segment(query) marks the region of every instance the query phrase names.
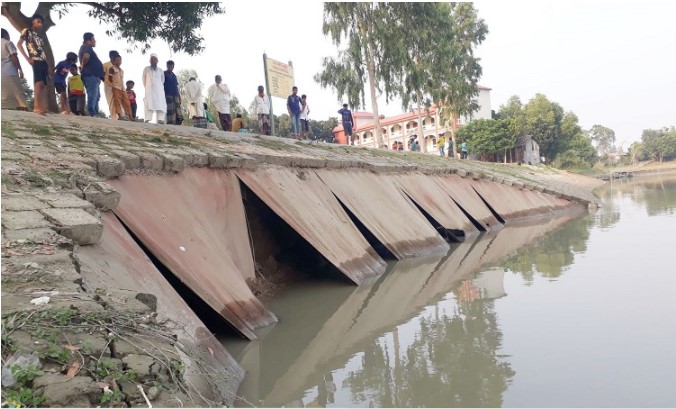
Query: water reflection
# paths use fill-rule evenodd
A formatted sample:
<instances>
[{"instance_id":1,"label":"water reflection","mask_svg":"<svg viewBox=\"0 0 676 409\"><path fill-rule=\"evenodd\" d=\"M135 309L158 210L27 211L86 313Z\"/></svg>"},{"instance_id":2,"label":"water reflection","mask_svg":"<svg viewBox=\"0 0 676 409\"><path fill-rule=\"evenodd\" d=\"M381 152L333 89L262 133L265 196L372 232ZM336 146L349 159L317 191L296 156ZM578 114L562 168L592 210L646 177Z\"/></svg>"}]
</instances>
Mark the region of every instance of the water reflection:
<instances>
[{"instance_id":1,"label":"water reflection","mask_svg":"<svg viewBox=\"0 0 676 409\"><path fill-rule=\"evenodd\" d=\"M239 348L230 340L225 344L249 373L238 391L249 403L265 406L468 406L498 406L514 372L500 354L501 336L493 301L506 294L502 285L505 270L491 266L572 220L573 215L538 224L515 225L455 246L448 254L398 262L379 280L371 286L348 287L335 283L315 282L289 289L269 304L281 322L258 340ZM552 253L562 250L553 246ZM580 248L579 239L573 247ZM478 270L481 274L471 277Z\"/></svg>"},{"instance_id":2,"label":"water reflection","mask_svg":"<svg viewBox=\"0 0 676 409\"><path fill-rule=\"evenodd\" d=\"M666 175L664 176L657 176L650 178L636 178L625 181L615 182L607 186L605 190L606 196L609 200L618 199L629 196L636 203L642 205L645 209L648 216L673 215L676 210L676 175Z\"/></svg>"}]
</instances>

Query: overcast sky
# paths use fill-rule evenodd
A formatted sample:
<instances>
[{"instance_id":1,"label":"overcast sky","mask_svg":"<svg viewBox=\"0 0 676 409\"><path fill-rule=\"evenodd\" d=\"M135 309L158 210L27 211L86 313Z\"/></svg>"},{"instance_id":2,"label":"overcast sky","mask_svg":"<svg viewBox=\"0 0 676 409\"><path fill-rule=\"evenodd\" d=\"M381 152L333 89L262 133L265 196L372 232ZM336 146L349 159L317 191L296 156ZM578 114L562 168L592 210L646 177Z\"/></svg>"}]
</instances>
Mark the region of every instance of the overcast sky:
<instances>
[{"instance_id":1,"label":"overcast sky","mask_svg":"<svg viewBox=\"0 0 676 409\"><path fill-rule=\"evenodd\" d=\"M643 129L676 125L676 23L676 1L601 1L515 2L479 1L474 5L489 27L489 33L476 52L482 58L483 76L480 83L491 88L492 109L496 110L512 96L517 94L525 104L538 92L578 115L582 127L588 129L596 123L615 130L618 143L627 147L631 141L639 140ZM205 39L205 53L194 57L183 54L171 55L167 44L154 42L151 51L159 55L161 65L171 57L176 63L176 70L195 69L207 89L215 75L219 73L247 109L259 84L264 85L262 53L283 62L293 61L299 93L307 94L313 120L336 115L341 103L331 89L323 89L311 79L321 68L322 57L336 54L336 47L322 34L323 4L319 2L278 2L235 1L225 3L226 14L206 19L201 31ZM126 42L105 36L106 27L85 16L87 6L76 6L61 20L54 16L57 25L48 32L58 63L68 51L78 51L85 30L97 35L97 52L105 62L109 50L116 49L122 53L125 78L135 80L140 112L144 93L140 83L142 71L150 56L128 51ZM398 101L387 105L381 101L380 113L389 116L403 112ZM286 112L284 99L273 98L274 113ZM2 27L7 28L14 43L19 39L17 33L3 16ZM22 12L32 14L38 2L24 2Z\"/></svg>"}]
</instances>

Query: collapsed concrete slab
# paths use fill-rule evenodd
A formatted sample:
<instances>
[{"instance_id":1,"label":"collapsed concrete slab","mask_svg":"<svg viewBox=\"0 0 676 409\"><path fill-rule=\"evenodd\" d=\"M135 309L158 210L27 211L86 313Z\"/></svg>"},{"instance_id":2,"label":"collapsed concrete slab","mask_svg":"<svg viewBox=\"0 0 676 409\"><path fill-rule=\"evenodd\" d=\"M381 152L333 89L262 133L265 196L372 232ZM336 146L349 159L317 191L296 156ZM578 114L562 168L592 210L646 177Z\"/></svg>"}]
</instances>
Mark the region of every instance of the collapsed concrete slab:
<instances>
[{"instance_id":1,"label":"collapsed concrete slab","mask_svg":"<svg viewBox=\"0 0 676 409\"><path fill-rule=\"evenodd\" d=\"M423 174L417 173L412 174L398 174L390 176L399 187L419 206L446 229L456 235L458 231L461 232L463 237L473 236L479 233L478 230L445 191L440 188L434 180Z\"/></svg>"},{"instance_id":2,"label":"collapsed concrete slab","mask_svg":"<svg viewBox=\"0 0 676 409\"><path fill-rule=\"evenodd\" d=\"M488 231L502 228L502 224L500 223L474 190L468 178L463 178L457 175L429 175L462 209L481 225L481 229Z\"/></svg>"},{"instance_id":3,"label":"collapsed concrete slab","mask_svg":"<svg viewBox=\"0 0 676 409\"><path fill-rule=\"evenodd\" d=\"M239 183L231 172L199 168L189 168L180 173L171 175L128 175L110 182L121 194L121 199L115 213L153 254L176 276L242 334L249 339L256 339L253 330L276 323L276 318L253 294L245 281L254 278L254 267Z\"/></svg>"},{"instance_id":4,"label":"collapsed concrete slab","mask_svg":"<svg viewBox=\"0 0 676 409\"><path fill-rule=\"evenodd\" d=\"M450 247L407 197L395 187L393 183L383 175L377 175L371 172L352 170L347 171L339 170L320 169L315 171L321 179L350 211L397 259L422 256L434 253L447 251Z\"/></svg>"},{"instance_id":5,"label":"collapsed concrete slab","mask_svg":"<svg viewBox=\"0 0 676 409\"><path fill-rule=\"evenodd\" d=\"M248 188L252 190L259 198L338 269L355 283L360 284L364 279L382 274L385 270L385 263L361 234L328 188L313 171L284 168L261 168L254 170L238 170L236 174Z\"/></svg>"},{"instance_id":6,"label":"collapsed concrete slab","mask_svg":"<svg viewBox=\"0 0 676 409\"><path fill-rule=\"evenodd\" d=\"M102 217L104 228L101 240L95 245L80 247L77 255L84 287L92 293L99 289L124 288L133 296L145 302L151 298L154 302L153 309L157 312L159 319L169 319L175 324L177 340L182 343L191 356L187 356L187 369L186 376L191 386L196 388L201 394L213 400L212 394L220 394L222 399L227 402L232 400L231 391L236 391L239 383L244 376L244 371L206 327L146 256L113 213L107 212ZM215 372L226 370L227 377L210 378ZM198 368L198 362L204 367Z\"/></svg>"}]
</instances>

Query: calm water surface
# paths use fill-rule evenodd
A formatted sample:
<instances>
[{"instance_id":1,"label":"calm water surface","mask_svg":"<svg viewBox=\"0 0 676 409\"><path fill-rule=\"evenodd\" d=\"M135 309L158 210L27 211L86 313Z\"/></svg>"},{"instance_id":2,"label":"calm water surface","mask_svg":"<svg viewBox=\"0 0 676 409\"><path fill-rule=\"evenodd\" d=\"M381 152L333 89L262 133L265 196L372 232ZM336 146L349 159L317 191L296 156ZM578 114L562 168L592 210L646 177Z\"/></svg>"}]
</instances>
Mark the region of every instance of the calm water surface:
<instances>
[{"instance_id":1,"label":"calm water surface","mask_svg":"<svg viewBox=\"0 0 676 409\"><path fill-rule=\"evenodd\" d=\"M260 406L315 407L524 407L676 407L676 178L637 179L631 183L615 183L603 192L604 207L595 213L572 219L557 219L538 224L507 227L500 232L457 245L446 255L391 264L388 273L372 285L354 287L334 282L306 282L288 289L268 305L281 321L252 343L226 337L224 344L248 372L238 392L247 402Z\"/></svg>"}]
</instances>

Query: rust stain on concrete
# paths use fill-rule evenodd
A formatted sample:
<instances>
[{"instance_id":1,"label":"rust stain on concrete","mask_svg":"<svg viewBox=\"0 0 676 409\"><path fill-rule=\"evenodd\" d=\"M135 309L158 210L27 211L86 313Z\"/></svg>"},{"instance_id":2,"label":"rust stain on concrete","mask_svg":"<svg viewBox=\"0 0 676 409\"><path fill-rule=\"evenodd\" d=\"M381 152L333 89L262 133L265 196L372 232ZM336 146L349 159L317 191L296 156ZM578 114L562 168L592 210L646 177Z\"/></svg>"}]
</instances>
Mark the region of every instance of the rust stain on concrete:
<instances>
[{"instance_id":1,"label":"rust stain on concrete","mask_svg":"<svg viewBox=\"0 0 676 409\"><path fill-rule=\"evenodd\" d=\"M116 288L129 290L130 294L139 293L153 294L156 298L156 310L160 319L167 318L180 325L184 331L176 331L177 339L195 351L206 361L225 368L229 375L226 383L214 387L227 391L234 391L244 376L244 371L215 337L210 332L201 321L145 255L112 212L105 212L102 216L102 222L104 226L102 238L97 244L79 247L78 258L84 286L90 291L100 288ZM209 394L211 389L205 379L199 376L199 371L190 370L186 373L192 385L205 394Z\"/></svg>"},{"instance_id":2,"label":"rust stain on concrete","mask_svg":"<svg viewBox=\"0 0 676 409\"><path fill-rule=\"evenodd\" d=\"M189 168L178 174L170 175L127 175L109 182L121 193L121 201L115 212L131 230L153 253L175 275L248 339L255 339L254 330L274 323L278 320L252 293L245 280L254 276L252 255L239 184L232 172L202 168Z\"/></svg>"},{"instance_id":3,"label":"rust stain on concrete","mask_svg":"<svg viewBox=\"0 0 676 409\"><path fill-rule=\"evenodd\" d=\"M449 246L409 199L400 191L396 188L391 179L384 175L377 175L371 172L352 170L348 171L321 169L315 171L324 182L339 199L394 256L401 260L405 258L423 256L433 253L448 251Z\"/></svg>"},{"instance_id":4,"label":"rust stain on concrete","mask_svg":"<svg viewBox=\"0 0 676 409\"><path fill-rule=\"evenodd\" d=\"M487 230L492 230L502 228L502 224L498 221L489 209L474 190L468 179L455 175L429 175L446 193Z\"/></svg>"},{"instance_id":5,"label":"rust stain on concrete","mask_svg":"<svg viewBox=\"0 0 676 409\"><path fill-rule=\"evenodd\" d=\"M330 191L312 170L281 168L260 168L252 171L238 170L236 174L258 197L328 260L356 284L360 284L364 279L382 274L385 270L386 264L369 244L356 227Z\"/></svg>"},{"instance_id":6,"label":"rust stain on concrete","mask_svg":"<svg viewBox=\"0 0 676 409\"><path fill-rule=\"evenodd\" d=\"M440 188L434 180L423 174L416 173L414 174L399 174L390 176L401 189L407 194L421 207L447 230L460 230L465 233L465 237L475 235L480 232L463 213L446 192Z\"/></svg>"}]
</instances>

